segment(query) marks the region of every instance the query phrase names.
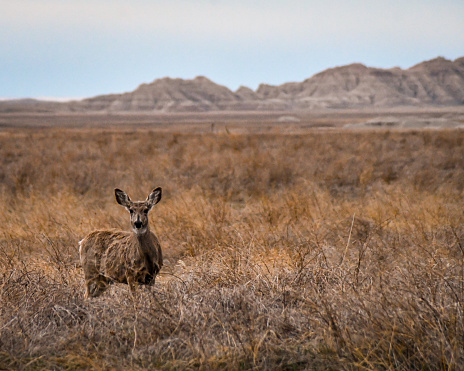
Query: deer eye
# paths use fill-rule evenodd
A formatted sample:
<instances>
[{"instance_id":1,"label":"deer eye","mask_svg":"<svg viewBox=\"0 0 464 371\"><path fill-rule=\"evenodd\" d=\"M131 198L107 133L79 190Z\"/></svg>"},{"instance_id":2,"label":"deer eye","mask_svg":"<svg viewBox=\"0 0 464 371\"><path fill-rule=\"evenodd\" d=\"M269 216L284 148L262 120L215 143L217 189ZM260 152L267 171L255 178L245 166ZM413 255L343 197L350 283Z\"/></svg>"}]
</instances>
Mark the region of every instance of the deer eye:
<instances>
[{"instance_id":1,"label":"deer eye","mask_svg":"<svg viewBox=\"0 0 464 371\"><path fill-rule=\"evenodd\" d=\"M143 212L146 214L148 214L149 210L150 209L145 209Z\"/></svg>"},{"instance_id":2,"label":"deer eye","mask_svg":"<svg viewBox=\"0 0 464 371\"><path fill-rule=\"evenodd\" d=\"M135 212L131 209L129 209L130 214L133 214Z\"/></svg>"}]
</instances>

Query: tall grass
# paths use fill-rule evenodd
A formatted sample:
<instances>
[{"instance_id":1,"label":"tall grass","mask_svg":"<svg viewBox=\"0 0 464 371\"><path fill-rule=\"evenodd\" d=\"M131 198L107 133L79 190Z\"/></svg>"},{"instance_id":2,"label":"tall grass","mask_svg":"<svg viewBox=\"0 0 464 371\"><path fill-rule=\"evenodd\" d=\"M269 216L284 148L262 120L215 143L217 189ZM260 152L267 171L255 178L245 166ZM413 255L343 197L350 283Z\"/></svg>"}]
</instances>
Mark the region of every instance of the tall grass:
<instances>
[{"instance_id":1,"label":"tall grass","mask_svg":"<svg viewBox=\"0 0 464 371\"><path fill-rule=\"evenodd\" d=\"M0 142L0 368L41 369L198 369L461 369L464 362L464 131L411 132L325 132L300 135L259 135L161 133L148 130L29 130L1 133ZM133 296L125 285L115 285L99 299L83 300L83 274L79 265L77 241L94 228L129 228L128 216L113 200L113 187L125 189L133 199L142 199L155 186L163 186L163 200L152 212L151 222L165 253L166 263L154 288L139 287Z\"/></svg>"}]
</instances>

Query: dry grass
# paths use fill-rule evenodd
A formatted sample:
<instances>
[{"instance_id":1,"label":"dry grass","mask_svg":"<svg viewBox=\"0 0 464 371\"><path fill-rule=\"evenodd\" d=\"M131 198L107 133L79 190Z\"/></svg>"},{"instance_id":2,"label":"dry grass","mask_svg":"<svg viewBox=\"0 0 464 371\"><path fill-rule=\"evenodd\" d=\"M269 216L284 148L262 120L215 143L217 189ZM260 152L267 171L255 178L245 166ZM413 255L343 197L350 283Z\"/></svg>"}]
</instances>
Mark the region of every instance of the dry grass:
<instances>
[{"instance_id":1,"label":"dry grass","mask_svg":"<svg viewBox=\"0 0 464 371\"><path fill-rule=\"evenodd\" d=\"M35 369L341 369L461 369L464 362L464 131L351 133L339 131L301 135L249 135L160 133L147 130L28 130L0 133L0 368ZM83 276L78 260L77 241L94 228L128 228L128 216L113 200L113 187L123 188L140 200L153 186L163 186L163 199L152 213L152 225L164 248L167 262L153 290L141 286L132 297L126 285L115 285L99 299L84 300Z\"/></svg>"}]
</instances>

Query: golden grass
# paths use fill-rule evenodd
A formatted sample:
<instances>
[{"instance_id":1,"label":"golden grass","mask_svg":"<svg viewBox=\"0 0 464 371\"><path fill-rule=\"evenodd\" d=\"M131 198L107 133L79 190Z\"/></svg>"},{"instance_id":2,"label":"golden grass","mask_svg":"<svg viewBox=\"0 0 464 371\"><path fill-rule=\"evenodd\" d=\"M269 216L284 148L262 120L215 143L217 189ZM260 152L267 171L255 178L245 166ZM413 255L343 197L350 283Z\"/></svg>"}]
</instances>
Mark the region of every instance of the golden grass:
<instances>
[{"instance_id":1,"label":"golden grass","mask_svg":"<svg viewBox=\"0 0 464 371\"><path fill-rule=\"evenodd\" d=\"M304 135L220 134L196 134L164 133L147 130L27 130L3 133L0 137L0 368L39 369L343 369L460 369L464 363L464 131L411 132L316 132ZM163 199L152 212L151 224L162 244L167 261L154 288L140 287L132 297L126 285L115 285L99 299L84 300L83 276L78 259L78 240L95 228L129 228L128 215L113 199L113 187L124 189L135 199L142 199L154 186L163 186Z\"/></svg>"}]
</instances>

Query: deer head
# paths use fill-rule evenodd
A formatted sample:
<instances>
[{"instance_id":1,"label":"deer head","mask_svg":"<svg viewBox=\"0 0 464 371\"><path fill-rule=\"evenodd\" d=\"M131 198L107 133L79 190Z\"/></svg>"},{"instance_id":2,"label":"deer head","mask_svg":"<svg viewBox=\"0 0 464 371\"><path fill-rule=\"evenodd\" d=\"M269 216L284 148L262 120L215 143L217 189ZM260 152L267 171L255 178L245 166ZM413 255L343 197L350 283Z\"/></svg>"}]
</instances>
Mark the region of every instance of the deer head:
<instances>
[{"instance_id":1,"label":"deer head","mask_svg":"<svg viewBox=\"0 0 464 371\"><path fill-rule=\"evenodd\" d=\"M159 186L150 193L145 201L141 201L133 202L125 192L119 189L115 189L115 193L116 201L121 205L125 207L130 213L130 219L132 228L135 234L142 235L148 231L149 227L148 214L152 207L160 201L162 193L162 190Z\"/></svg>"}]
</instances>

